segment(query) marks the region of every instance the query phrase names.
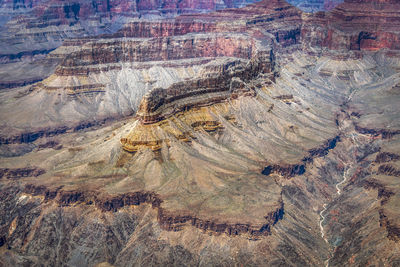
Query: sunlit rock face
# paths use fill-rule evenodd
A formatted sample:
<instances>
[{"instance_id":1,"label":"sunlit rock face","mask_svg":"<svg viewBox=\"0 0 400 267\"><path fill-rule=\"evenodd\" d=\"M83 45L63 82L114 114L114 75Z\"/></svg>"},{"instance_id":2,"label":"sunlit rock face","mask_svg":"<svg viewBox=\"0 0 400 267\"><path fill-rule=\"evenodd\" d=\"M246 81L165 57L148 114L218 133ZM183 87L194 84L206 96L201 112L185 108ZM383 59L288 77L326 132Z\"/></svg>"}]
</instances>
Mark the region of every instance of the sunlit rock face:
<instances>
[{"instance_id":1,"label":"sunlit rock face","mask_svg":"<svg viewBox=\"0 0 400 267\"><path fill-rule=\"evenodd\" d=\"M80 11L96 8L81 5L75 18L75 4L42 13L54 25L46 27L40 19L28 33L38 42L30 44L23 42L28 24L9 22L4 37L11 28L15 31L7 46L8 51L26 51L18 56L10 52L2 57L0 103L0 265L99 266L227 265L262 266L398 266L400 262L399 186L400 160L400 92L399 1L345 1L328 12L308 13L282 0L266 0L238 8L187 14L187 10L240 6L245 3L174 2L169 3L137 2L130 7L121 2L97 4L100 19L88 11L86 18ZM82 23L91 19L99 23Z\"/></svg>"},{"instance_id":2,"label":"sunlit rock face","mask_svg":"<svg viewBox=\"0 0 400 267\"><path fill-rule=\"evenodd\" d=\"M145 0L137 1L126 0L110 1L106 0L92 1L87 0L69 1L46 0L34 1L7 1L0 2L0 61L3 66L0 75L0 88L12 88L34 83L46 77L48 73L52 73L57 63L57 59L42 61L43 58L53 50L62 45L65 40L74 37L92 36L105 33L113 33L120 29L124 24L134 19L145 18L152 20L158 20L175 17L180 14L201 13L211 12L219 9L241 7L252 3L252 1L237 0L231 1L150 1Z\"/></svg>"}]
</instances>

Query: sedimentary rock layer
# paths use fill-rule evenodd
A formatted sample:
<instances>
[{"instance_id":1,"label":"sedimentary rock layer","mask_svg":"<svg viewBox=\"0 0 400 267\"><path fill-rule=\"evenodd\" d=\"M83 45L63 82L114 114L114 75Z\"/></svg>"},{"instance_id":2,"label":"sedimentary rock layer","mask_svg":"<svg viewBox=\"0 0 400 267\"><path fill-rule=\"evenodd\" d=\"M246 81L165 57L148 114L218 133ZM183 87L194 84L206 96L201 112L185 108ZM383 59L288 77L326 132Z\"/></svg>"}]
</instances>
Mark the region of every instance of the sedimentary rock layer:
<instances>
[{"instance_id":1,"label":"sedimentary rock layer","mask_svg":"<svg viewBox=\"0 0 400 267\"><path fill-rule=\"evenodd\" d=\"M400 17L398 13L393 11L400 9L399 1L376 1L372 0L366 1L353 1L349 0L339 5L329 13L320 13L305 16L304 25L302 29L302 39L305 44L315 48L325 47L331 50L348 51L353 51L359 55L358 51L376 51L380 49L399 50L399 41Z\"/></svg>"},{"instance_id":2,"label":"sedimentary rock layer","mask_svg":"<svg viewBox=\"0 0 400 267\"><path fill-rule=\"evenodd\" d=\"M54 201L59 205L64 207L77 204L88 205L94 205L104 212L110 211L115 212L124 207L128 206L144 204L151 204L152 208L157 209L158 214L157 217L161 228L168 231L177 231L181 230L183 226L189 225L211 233L218 234L237 235L246 234L251 237L255 237L263 235L269 235L271 227L283 218L284 212L283 202L280 199L280 206L278 205L277 210L269 212L265 217L266 221L265 225L257 226L251 225L244 223L231 224L226 222L216 222L209 220L188 215L175 214L166 210L161 207L162 201L159 195L152 192L134 192L116 196L98 195L94 192L82 191L64 191L60 188L53 189L49 189L44 186L36 186L32 184L27 184L22 192L36 196L42 196L46 202L50 201Z\"/></svg>"},{"instance_id":3,"label":"sedimentary rock layer","mask_svg":"<svg viewBox=\"0 0 400 267\"><path fill-rule=\"evenodd\" d=\"M112 39L90 43L85 45L82 49L67 56L56 70L56 75L64 76L73 75L88 75L89 71L85 67L88 65L97 65L114 63L135 62L162 61L205 57L203 58L227 57L250 58L255 51L254 41L243 36L237 35L216 35L208 34L206 35L198 35L169 38L168 37L143 40Z\"/></svg>"},{"instance_id":4,"label":"sedimentary rock layer","mask_svg":"<svg viewBox=\"0 0 400 267\"><path fill-rule=\"evenodd\" d=\"M17 168L13 169L3 168L0 169L0 179L18 179L24 177L36 177L41 175L45 173L45 171L44 169L36 168L32 168L26 167L28 168Z\"/></svg>"}]
</instances>

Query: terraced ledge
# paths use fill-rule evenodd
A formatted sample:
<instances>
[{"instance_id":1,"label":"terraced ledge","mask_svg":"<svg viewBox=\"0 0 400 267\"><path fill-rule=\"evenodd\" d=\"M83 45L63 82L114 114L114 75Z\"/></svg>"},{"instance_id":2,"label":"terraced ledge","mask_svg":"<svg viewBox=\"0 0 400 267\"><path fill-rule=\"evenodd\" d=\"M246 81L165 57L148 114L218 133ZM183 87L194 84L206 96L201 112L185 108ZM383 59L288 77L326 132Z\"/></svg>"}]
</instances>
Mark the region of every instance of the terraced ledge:
<instances>
[{"instance_id":1,"label":"terraced ledge","mask_svg":"<svg viewBox=\"0 0 400 267\"><path fill-rule=\"evenodd\" d=\"M25 194L43 197L44 202L54 201L60 206L68 206L81 204L86 205L94 205L103 212L116 212L120 209L127 206L137 206L143 204L150 204L152 208L157 209L157 219L162 229L169 231L178 231L187 226L192 226L215 235L225 234L229 236L242 235L247 235L251 239L270 235L271 227L284 217L284 204L281 197L279 201L280 205L274 210L267 213L265 217L265 224L261 225L253 225L245 223L232 223L209 220L204 218L199 218L190 214L182 215L175 212L171 212L161 207L163 201L159 195L153 192L142 191L127 193L119 195L100 195L96 192L90 191L65 191L60 187L53 189L38 185L27 184L22 191Z\"/></svg>"},{"instance_id":2,"label":"terraced ledge","mask_svg":"<svg viewBox=\"0 0 400 267\"><path fill-rule=\"evenodd\" d=\"M380 226L386 228L388 240L389 239L393 241L398 242L400 241L400 227L397 226L392 223L385 214L383 209L379 210L379 218Z\"/></svg>"},{"instance_id":3,"label":"terraced ledge","mask_svg":"<svg viewBox=\"0 0 400 267\"><path fill-rule=\"evenodd\" d=\"M375 162L377 163L381 163L395 161L400 159L400 155L394 153L386 152L380 152L376 157Z\"/></svg>"},{"instance_id":4,"label":"terraced ledge","mask_svg":"<svg viewBox=\"0 0 400 267\"><path fill-rule=\"evenodd\" d=\"M363 187L366 189L377 189L378 191L378 199L381 199L381 205L383 205L388 202L389 198L394 195L394 193L388 189L382 184L377 181L378 180L372 179L367 180L363 181Z\"/></svg>"},{"instance_id":5,"label":"terraced ledge","mask_svg":"<svg viewBox=\"0 0 400 267\"><path fill-rule=\"evenodd\" d=\"M400 170L397 169L393 166L389 164L383 164L385 165L381 165L378 169L378 174L384 174L384 175L400 177Z\"/></svg>"},{"instance_id":6,"label":"terraced ledge","mask_svg":"<svg viewBox=\"0 0 400 267\"><path fill-rule=\"evenodd\" d=\"M201 128L208 132L212 132L223 128L220 123L203 108L217 105L221 105L229 100L234 100L241 96L256 96L255 87L250 85L252 79L261 74L273 81L274 77L273 70L274 66L272 50L268 49L264 51L258 51L254 57L250 59L249 64L245 61L237 59L228 61L222 60L213 66L214 71L211 77L201 78L175 83L167 88L155 88L150 91L143 97L136 115L138 119L138 125L133 129L129 135L121 139L121 143L124 150L130 152L136 152L142 148L149 147L154 151L161 149L161 144L165 141L169 146L169 140L163 139L159 137L157 125L162 127L165 131L174 135L177 139L189 143L193 136L186 126L182 126L179 121L174 120L175 126L171 126L168 119L175 117L181 117L183 121L188 122L188 126L194 130L198 130Z\"/></svg>"},{"instance_id":7,"label":"terraced ledge","mask_svg":"<svg viewBox=\"0 0 400 267\"><path fill-rule=\"evenodd\" d=\"M306 171L307 164L312 163L315 158L322 157L328 154L330 150L335 149L336 145L340 140L340 136L339 135L331 139L328 139L324 144L318 147L308 150L308 156L303 158L301 163L295 164L276 164L268 165L263 169L262 174L268 176L273 173L277 174L289 179L295 176L304 174Z\"/></svg>"},{"instance_id":8,"label":"terraced ledge","mask_svg":"<svg viewBox=\"0 0 400 267\"><path fill-rule=\"evenodd\" d=\"M47 137L51 137L71 132L75 132L105 124L111 121L114 121L120 118L116 117L111 117L103 119L92 121L83 121L79 123L74 124L74 125L54 127L41 128L34 130L8 135L0 133L0 145L5 144L14 144L31 143L41 138Z\"/></svg>"},{"instance_id":9,"label":"terraced ledge","mask_svg":"<svg viewBox=\"0 0 400 267\"><path fill-rule=\"evenodd\" d=\"M13 180L18 179L25 177L36 177L41 175L47 172L43 169L36 167L26 167L24 168L0 168L0 179L9 179Z\"/></svg>"},{"instance_id":10,"label":"terraced ledge","mask_svg":"<svg viewBox=\"0 0 400 267\"><path fill-rule=\"evenodd\" d=\"M359 126L356 123L355 128L355 129L358 133L370 135L374 137L380 137L383 139L389 139L396 135L400 134L400 130L393 130L379 129L375 129L367 128Z\"/></svg>"}]
</instances>

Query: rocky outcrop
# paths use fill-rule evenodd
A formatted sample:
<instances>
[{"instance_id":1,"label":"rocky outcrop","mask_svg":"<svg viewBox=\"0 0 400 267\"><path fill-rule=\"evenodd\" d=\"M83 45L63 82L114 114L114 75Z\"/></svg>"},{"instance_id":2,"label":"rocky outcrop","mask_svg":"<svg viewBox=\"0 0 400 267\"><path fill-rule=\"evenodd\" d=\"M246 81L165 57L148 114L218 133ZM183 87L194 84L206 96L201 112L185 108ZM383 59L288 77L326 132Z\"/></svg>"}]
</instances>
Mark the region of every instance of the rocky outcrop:
<instances>
[{"instance_id":1,"label":"rocky outcrop","mask_svg":"<svg viewBox=\"0 0 400 267\"><path fill-rule=\"evenodd\" d=\"M400 130L395 130L377 129L373 129L362 127L356 124L355 126L355 130L360 133L362 134L366 134L370 135L374 137L379 137L383 139L389 139L396 135L400 134Z\"/></svg>"},{"instance_id":2,"label":"rocky outcrop","mask_svg":"<svg viewBox=\"0 0 400 267\"><path fill-rule=\"evenodd\" d=\"M306 172L306 168L307 164L313 163L314 158L322 157L328 155L329 151L335 148L338 141L340 141L340 136L336 136L335 138L329 139L322 145L316 148L308 150L308 155L302 159L302 163L296 164L275 164L266 166L262 171L262 174L268 176L273 173L280 175L286 178L291 178L297 175L302 175Z\"/></svg>"},{"instance_id":3,"label":"rocky outcrop","mask_svg":"<svg viewBox=\"0 0 400 267\"><path fill-rule=\"evenodd\" d=\"M66 76L69 75L88 75L89 73L85 66L90 65L130 62L163 61L194 58L209 57L213 58L218 57L225 57L250 58L254 53L254 41L243 35L220 35L209 34L203 35L186 36L181 38L176 37L154 38L146 40L134 40L114 39L86 44L82 49L67 56L61 64L56 70L56 75Z\"/></svg>"},{"instance_id":4,"label":"rocky outcrop","mask_svg":"<svg viewBox=\"0 0 400 267\"><path fill-rule=\"evenodd\" d=\"M116 1L102 0L91 1L83 0L78 0L66 3L58 0L38 0L36 1L1 1L0 6L0 25L2 29L0 36L0 61L5 69L9 64L11 69L0 74L0 89L6 89L20 87L40 82L54 72L55 67L54 58L43 58L70 38L80 38L85 37L83 42L87 42L90 36L96 36L100 34L109 34L114 33L126 23L134 18L138 19L144 16L152 20L155 16L160 20L177 16L178 14L199 13L214 11L222 8L243 6L251 3L252 0L216 1L204 1L200 2L192 1L149 1L145 0L141 1L120 0ZM138 37L145 36L146 29L154 33L154 26L150 23L139 23L142 30L136 28L132 22L131 32L135 32ZM16 68L11 65L21 63L31 64L37 72L33 72L31 68ZM178 32L178 28L186 29L185 25L181 27L173 23L172 30ZM119 36L129 35L129 28ZM162 23L161 29L169 28L166 24ZM95 89L90 91L89 96L94 94ZM91 71L100 71L97 67ZM153 33L152 37L157 36ZM47 68L41 71L43 67Z\"/></svg>"},{"instance_id":5,"label":"rocky outcrop","mask_svg":"<svg viewBox=\"0 0 400 267\"><path fill-rule=\"evenodd\" d=\"M306 169L306 165L303 164L299 165L280 165L274 164L276 165L270 165L264 168L262 172L262 174L267 176L271 174L271 173L275 173L284 177L289 178L290 178L296 175L301 175L305 173Z\"/></svg>"},{"instance_id":6,"label":"rocky outcrop","mask_svg":"<svg viewBox=\"0 0 400 267\"><path fill-rule=\"evenodd\" d=\"M321 157L322 157L328 154L328 152L336 147L337 142L341 141L340 140L340 136L336 136L336 137L327 140L324 144L319 147L309 150L309 156L304 158L303 161L307 162L308 161L312 160L312 158Z\"/></svg>"},{"instance_id":7,"label":"rocky outcrop","mask_svg":"<svg viewBox=\"0 0 400 267\"><path fill-rule=\"evenodd\" d=\"M49 141L38 145L38 150L46 149L48 148L52 148L56 150L58 150L62 148L62 144L59 143L59 142L52 140Z\"/></svg>"},{"instance_id":8,"label":"rocky outcrop","mask_svg":"<svg viewBox=\"0 0 400 267\"><path fill-rule=\"evenodd\" d=\"M383 163L387 162L396 161L400 159L400 155L394 153L386 152L380 152L376 157L375 162L378 163Z\"/></svg>"},{"instance_id":9,"label":"rocky outcrop","mask_svg":"<svg viewBox=\"0 0 400 267\"><path fill-rule=\"evenodd\" d=\"M252 239L256 238L260 236L265 236L270 234L271 227L281 219L283 218L284 212L283 202L281 202L281 207L265 216L267 223L263 225L259 226L255 226L247 224L237 224L221 223L215 222L211 220L206 220L188 215L186 216L169 214L168 212L162 209L159 209L158 216L159 221L162 228L166 230L173 231L178 231L186 225L191 225L204 231L217 234L226 234L230 236L235 235L240 235L244 234L249 235Z\"/></svg>"},{"instance_id":10,"label":"rocky outcrop","mask_svg":"<svg viewBox=\"0 0 400 267\"><path fill-rule=\"evenodd\" d=\"M180 113L174 113L175 115L167 119L152 121L146 124L142 122L137 124L126 137L121 138L121 143L124 150L130 152L136 152L143 149L149 148L153 151L157 151L161 149L164 143L168 148L171 144L171 140L176 139L185 143L190 143L191 141L196 139L195 132L204 131L210 134L213 134L224 129L220 121L214 117L211 113L212 108L217 106L222 110L226 109L226 105L222 104L214 104L213 106L193 107L188 106L188 109ZM230 122L235 123L235 118L231 116L228 114L221 114ZM221 98L217 101L221 101L225 98ZM208 101L207 105L211 105Z\"/></svg>"},{"instance_id":11,"label":"rocky outcrop","mask_svg":"<svg viewBox=\"0 0 400 267\"><path fill-rule=\"evenodd\" d=\"M157 88L149 92L143 99L139 107L137 114L143 124L147 124L156 122L166 118L174 114L196 106L210 105L216 103L226 100L232 96L236 97L239 95L254 94L250 88L246 88L246 83L252 78L262 73L271 73L273 69L273 63L267 53L262 59L253 59L250 64L244 65L241 61L232 62L219 66L219 70L217 70L216 76L190 81L178 83L171 86L165 89Z\"/></svg>"},{"instance_id":12,"label":"rocky outcrop","mask_svg":"<svg viewBox=\"0 0 400 267\"><path fill-rule=\"evenodd\" d=\"M178 18L167 20L154 21L148 20L139 20L125 24L124 27L115 33L111 34L106 34L102 35L102 38L153 38L166 37L179 36L191 33L222 32L218 28L218 26L215 22L206 20L194 20L177 17ZM78 39L79 40L85 42L86 38Z\"/></svg>"},{"instance_id":13,"label":"rocky outcrop","mask_svg":"<svg viewBox=\"0 0 400 267\"><path fill-rule=\"evenodd\" d=\"M97 37L104 42L93 42L93 38L82 38L67 41L64 46L88 44L81 49L67 56L56 72L61 75L69 75L63 67L80 66L102 64L106 63L159 60L168 60L198 57L232 56L246 58L251 57L251 51L238 51L237 46L244 48L254 48L254 44L244 43L248 38L238 43L237 36L233 35L226 35L227 31L239 33L248 32L257 37L265 35L263 29L274 35L277 43L284 47L300 43L300 27L294 28L286 23L283 28L281 25L285 21L301 22L300 12L292 6L283 1L276 0L274 1L263 1L238 10L234 9L226 10L216 13L197 15L183 15L173 20L151 21L137 21L128 23L120 30L112 34L104 34ZM140 45L141 40L129 39L119 39L123 38L153 38ZM206 33L206 36L198 35L188 36L184 38L176 38L190 33ZM231 16L237 16L238 23L232 24L228 22ZM226 33L220 37L213 37L212 33ZM202 43L202 39L208 37L212 38L205 40L208 44ZM84 70L75 74L85 75ZM230 49L225 45L230 43ZM114 47L108 50L107 47Z\"/></svg>"},{"instance_id":14,"label":"rocky outcrop","mask_svg":"<svg viewBox=\"0 0 400 267\"><path fill-rule=\"evenodd\" d=\"M346 0L328 13L316 13L315 15L305 16L304 25L302 29L302 39L304 44L316 48L327 48L331 50L344 52L348 54L352 52L356 55L361 55L358 51L376 51L381 49L396 50L400 49L398 41L400 37L398 30L400 23L400 15L392 10L399 10L400 4L396 1L382 1L376 0L360 1Z\"/></svg>"},{"instance_id":15,"label":"rocky outcrop","mask_svg":"<svg viewBox=\"0 0 400 267\"><path fill-rule=\"evenodd\" d=\"M60 134L66 133L68 129L67 127L61 127L58 129L46 129L40 130L33 132L27 133L23 133L19 135L11 136L5 136L0 138L0 142L1 144L20 143L29 143L34 141L42 137L49 137L54 136Z\"/></svg>"},{"instance_id":16,"label":"rocky outcrop","mask_svg":"<svg viewBox=\"0 0 400 267\"><path fill-rule=\"evenodd\" d=\"M389 164L386 164L379 166L378 171L379 174L383 174L391 176L395 176L400 177L400 170L398 170L393 166Z\"/></svg>"},{"instance_id":17,"label":"rocky outcrop","mask_svg":"<svg viewBox=\"0 0 400 267\"><path fill-rule=\"evenodd\" d=\"M3 89L8 89L18 87L20 87L31 84L41 81L41 79L35 79L31 80L15 81L4 82L0 83L0 90Z\"/></svg>"},{"instance_id":18,"label":"rocky outcrop","mask_svg":"<svg viewBox=\"0 0 400 267\"><path fill-rule=\"evenodd\" d=\"M379 211L380 225L381 227L385 227L387 231L387 237L391 240L397 242L399 242L400 238L400 227L391 222L385 214L384 210L382 209L380 210Z\"/></svg>"},{"instance_id":19,"label":"rocky outcrop","mask_svg":"<svg viewBox=\"0 0 400 267\"><path fill-rule=\"evenodd\" d=\"M389 198L395 194L384 186L384 185L380 183L375 179L370 179L362 182L364 188L369 189L377 189L378 193L378 198L381 199L381 203L379 204L383 205L388 202Z\"/></svg>"},{"instance_id":20,"label":"rocky outcrop","mask_svg":"<svg viewBox=\"0 0 400 267\"><path fill-rule=\"evenodd\" d=\"M65 39L65 37L82 36L86 34L92 35L104 32L119 30L115 27L121 26L123 21L129 18L138 18L143 15L158 16L159 18L172 17L178 14L195 13L218 10L217 9L242 6L251 3L251 1L214 1L202 2L166 0L154 1L144 0L140 1L120 0L111 2L107 0L98 0L94 1L78 0L68 3L57 0L40 0L28 2L26 1L21 1L20 5L15 3L16 1L3 1L0 5L0 11L9 11L10 21L7 28L12 37L17 39L23 36L35 36L40 38L44 36L56 39L57 38ZM20 27L26 29L25 33L21 30L18 34L14 34L14 23L19 23ZM13 14L22 16L12 19ZM52 46L50 39L45 45ZM57 30L47 30L48 27L53 27ZM26 49L26 54L34 50Z\"/></svg>"},{"instance_id":21,"label":"rocky outcrop","mask_svg":"<svg viewBox=\"0 0 400 267\"><path fill-rule=\"evenodd\" d=\"M274 60L272 50L267 47L261 47L261 41L265 44L270 40L264 35L257 38L235 40L237 35L225 35L224 39L229 43L217 41L215 49L209 54L209 45L199 44L192 41L188 47L191 52L186 55L190 57L199 53L201 57L209 57L216 58L226 56L236 59L219 59L213 64L206 65L204 77L188 80L174 84L167 88L156 88L147 93L143 98L136 114L141 124L146 125L158 123L176 114L190 110L212 105L223 102L229 99L235 99L239 96L255 96L255 90L249 82L260 75L274 79ZM121 139L121 143L126 151L135 152L141 147L150 147L153 151L161 148L162 140L154 137L158 135L151 133L153 130L148 127L149 134L140 134L136 132L146 131L145 127L137 126L130 135ZM201 128L207 131L214 131L222 128L218 121L206 114L206 116L189 119L191 127L195 130ZM176 138L187 142L194 136L185 130L172 131ZM247 45L247 51L242 50L242 45ZM145 135L151 140L142 140ZM179 51L173 57L180 57ZM191 51L200 47L201 51Z\"/></svg>"},{"instance_id":22,"label":"rocky outcrop","mask_svg":"<svg viewBox=\"0 0 400 267\"><path fill-rule=\"evenodd\" d=\"M162 202L161 196L153 192L148 192L142 191L116 195L98 194L91 191L64 191L61 187L54 189L50 189L42 185L26 184L23 193L35 196L43 196L45 202L54 201L61 206L66 206L79 204L90 205L94 205L103 212L116 212L120 209L127 206L137 206L143 204L150 204L152 208L157 209L158 214L157 219L162 229L169 231L177 231L182 230L182 227L188 226L192 226L213 234L240 235L246 234L253 238L269 235L272 226L284 217L284 208L282 198L279 206L276 210L272 211L265 216L266 224L258 226L247 224L236 223L236 224L220 222L199 218L193 215L178 215L162 208Z\"/></svg>"},{"instance_id":23,"label":"rocky outcrop","mask_svg":"<svg viewBox=\"0 0 400 267\"><path fill-rule=\"evenodd\" d=\"M111 120L115 120L117 118L113 117L112 118L108 118L100 120L92 121L84 121L74 125L68 126L61 126L56 128L52 128L36 129L34 131L11 135L0 134L0 144L4 144L27 143L31 143L41 138L48 137L52 137L70 132L75 132L105 124Z\"/></svg>"},{"instance_id":24,"label":"rocky outcrop","mask_svg":"<svg viewBox=\"0 0 400 267\"><path fill-rule=\"evenodd\" d=\"M0 168L0 179L12 179L10 180L19 179L25 177L37 177L45 173L45 170L40 168L34 167L26 167L24 168L11 168L13 169L7 168Z\"/></svg>"}]
</instances>

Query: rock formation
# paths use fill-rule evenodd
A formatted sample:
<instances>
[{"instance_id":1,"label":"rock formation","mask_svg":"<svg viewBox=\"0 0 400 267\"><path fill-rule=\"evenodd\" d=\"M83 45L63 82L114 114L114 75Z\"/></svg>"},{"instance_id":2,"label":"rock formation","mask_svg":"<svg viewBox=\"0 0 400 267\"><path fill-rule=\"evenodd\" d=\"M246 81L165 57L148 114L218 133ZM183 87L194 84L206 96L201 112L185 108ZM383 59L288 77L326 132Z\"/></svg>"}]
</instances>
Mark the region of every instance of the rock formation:
<instances>
[{"instance_id":1,"label":"rock formation","mask_svg":"<svg viewBox=\"0 0 400 267\"><path fill-rule=\"evenodd\" d=\"M221 8L243 6L247 1L196 2L96 1L57 2L2 2L2 7L20 11L21 28L33 30L18 33L17 17L9 21L1 31L3 41L14 29L14 37L9 40L0 65L2 90L0 96L0 265L102 266L171 265L233 265L304 266L381 265L396 266L400 263L399 186L399 104L400 64L399 49L400 24L399 2L394 0L346 0L328 12L307 13L281 0L265 0L239 8ZM27 43L17 44L28 35L39 40L26 50ZM26 76L8 75L10 70L26 70ZM38 71L28 71L39 66Z\"/></svg>"}]
</instances>

